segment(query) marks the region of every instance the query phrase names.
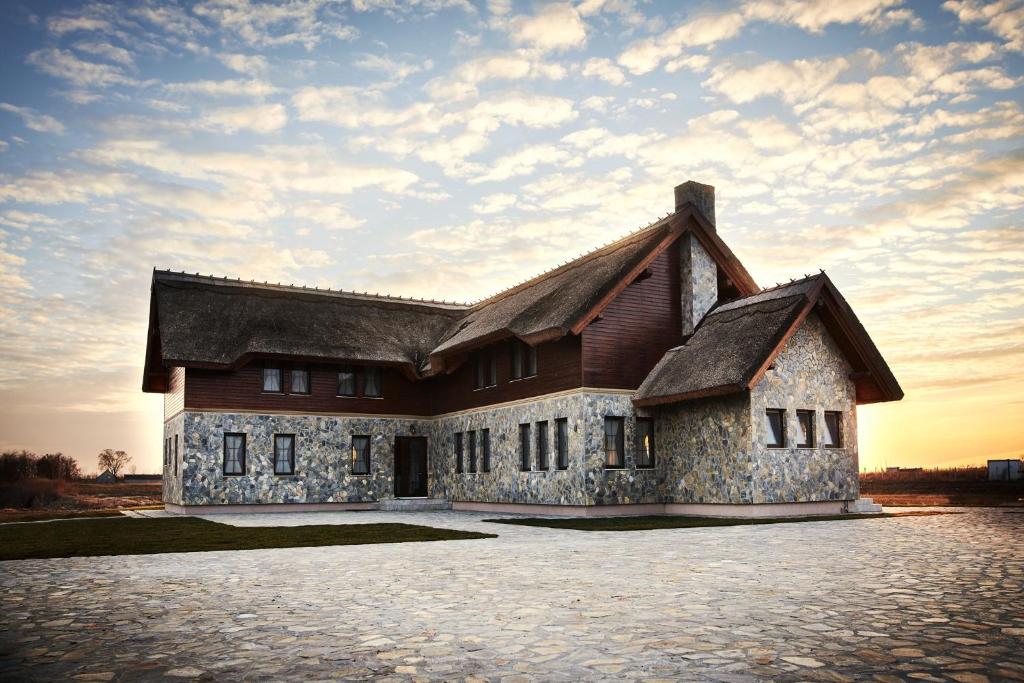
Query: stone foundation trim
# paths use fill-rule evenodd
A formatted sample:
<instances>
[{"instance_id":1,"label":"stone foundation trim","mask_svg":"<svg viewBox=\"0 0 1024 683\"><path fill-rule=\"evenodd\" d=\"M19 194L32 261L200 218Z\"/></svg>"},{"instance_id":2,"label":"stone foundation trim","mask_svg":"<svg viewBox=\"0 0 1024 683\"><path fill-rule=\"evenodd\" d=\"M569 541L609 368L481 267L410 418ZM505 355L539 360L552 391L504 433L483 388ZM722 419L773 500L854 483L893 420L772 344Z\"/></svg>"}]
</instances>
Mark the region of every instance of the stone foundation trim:
<instances>
[{"instance_id":1,"label":"stone foundation trim","mask_svg":"<svg viewBox=\"0 0 1024 683\"><path fill-rule=\"evenodd\" d=\"M840 501L770 504L632 504L585 506L581 505L557 505L518 503L494 503L463 501L452 502L453 511L485 512L490 513L576 517L612 517L658 515L676 515L727 518L748 518L797 517L846 514L849 501Z\"/></svg>"},{"instance_id":2,"label":"stone foundation trim","mask_svg":"<svg viewBox=\"0 0 1024 683\"><path fill-rule=\"evenodd\" d=\"M452 510L457 511L484 512L489 513L579 517L601 517L659 515L664 514L664 504L633 504L590 506L578 505L561 505L518 503L496 503L457 501L452 503Z\"/></svg>"},{"instance_id":3,"label":"stone foundation trim","mask_svg":"<svg viewBox=\"0 0 1024 683\"><path fill-rule=\"evenodd\" d=\"M664 505L664 514L677 515L687 515L707 517L740 518L798 517L820 515L836 515L848 513L850 501L823 501L818 502L759 504L706 504L668 503Z\"/></svg>"},{"instance_id":4,"label":"stone foundation trim","mask_svg":"<svg viewBox=\"0 0 1024 683\"><path fill-rule=\"evenodd\" d=\"M309 512L334 512L350 510L377 510L381 505L377 502L364 502L360 503L283 503L261 504L227 504L205 505L179 505L165 502L165 510L173 514L186 515L200 515L254 513Z\"/></svg>"}]
</instances>

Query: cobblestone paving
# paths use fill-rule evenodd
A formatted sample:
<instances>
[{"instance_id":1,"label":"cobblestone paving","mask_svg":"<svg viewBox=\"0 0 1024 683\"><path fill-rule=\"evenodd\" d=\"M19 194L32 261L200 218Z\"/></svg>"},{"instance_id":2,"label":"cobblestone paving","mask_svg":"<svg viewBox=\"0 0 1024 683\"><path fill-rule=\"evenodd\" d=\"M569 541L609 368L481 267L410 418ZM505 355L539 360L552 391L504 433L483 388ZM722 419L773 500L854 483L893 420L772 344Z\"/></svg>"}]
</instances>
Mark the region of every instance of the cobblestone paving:
<instances>
[{"instance_id":1,"label":"cobblestone paving","mask_svg":"<svg viewBox=\"0 0 1024 683\"><path fill-rule=\"evenodd\" d=\"M500 538L467 541L9 562L0 565L0 680L306 680L383 678L393 680L746 680L1024 681L1024 514L975 510L963 515L646 532L580 532L486 524L483 516L465 513L341 513L216 517L220 521L243 524L350 523L391 520L497 532Z\"/></svg>"}]
</instances>

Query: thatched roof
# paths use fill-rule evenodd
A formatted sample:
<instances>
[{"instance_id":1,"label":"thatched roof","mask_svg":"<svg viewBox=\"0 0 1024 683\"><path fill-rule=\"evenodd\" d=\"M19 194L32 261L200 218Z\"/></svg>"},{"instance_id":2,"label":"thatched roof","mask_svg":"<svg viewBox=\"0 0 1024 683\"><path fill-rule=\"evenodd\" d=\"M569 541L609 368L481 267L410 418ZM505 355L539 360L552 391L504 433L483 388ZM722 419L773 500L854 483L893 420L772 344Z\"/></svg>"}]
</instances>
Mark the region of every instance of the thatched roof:
<instances>
[{"instance_id":1,"label":"thatched roof","mask_svg":"<svg viewBox=\"0 0 1024 683\"><path fill-rule=\"evenodd\" d=\"M812 310L816 310L829 331L853 367L858 403L900 399L903 393L885 362L850 308L826 275L822 273L718 306L704 320L684 345L669 350L645 379L634 396L634 404L646 406L740 392L753 388L788 340Z\"/></svg>"},{"instance_id":2,"label":"thatched roof","mask_svg":"<svg viewBox=\"0 0 1024 683\"><path fill-rule=\"evenodd\" d=\"M687 230L692 232L715 259L730 286L743 294L758 291L755 283L712 226L691 204L674 213L621 239L472 306L271 285L164 271L154 271L144 391L162 391L166 384L166 369L173 366L236 367L253 357L286 356L307 359L384 363L403 366L411 377L438 372L457 363L446 362L446 356L464 357L467 351L513 335L532 345L580 331L638 274Z\"/></svg>"},{"instance_id":3,"label":"thatched roof","mask_svg":"<svg viewBox=\"0 0 1024 683\"><path fill-rule=\"evenodd\" d=\"M401 366L413 375L424 369L429 352L452 322L466 314L466 306L392 299L384 297L260 284L155 270L153 277L151 305L150 348L147 358L147 379L174 365L233 368L251 357L292 357L314 360L365 362Z\"/></svg>"}]
</instances>

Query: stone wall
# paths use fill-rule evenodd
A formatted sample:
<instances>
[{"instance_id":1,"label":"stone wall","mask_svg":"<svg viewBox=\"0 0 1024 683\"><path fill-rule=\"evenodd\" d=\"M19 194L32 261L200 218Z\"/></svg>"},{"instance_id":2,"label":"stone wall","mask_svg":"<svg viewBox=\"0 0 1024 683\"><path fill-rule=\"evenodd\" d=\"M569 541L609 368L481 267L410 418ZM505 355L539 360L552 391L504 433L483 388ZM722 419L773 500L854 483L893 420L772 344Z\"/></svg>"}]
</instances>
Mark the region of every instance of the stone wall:
<instances>
[{"instance_id":1,"label":"stone wall","mask_svg":"<svg viewBox=\"0 0 1024 683\"><path fill-rule=\"evenodd\" d=\"M430 446L436 468L432 474L442 495L454 501L572 505L594 505L645 502L658 502L660 480L656 470L636 469L635 414L628 393L577 392L571 394L501 407L485 408L438 419L431 433ZM477 449L477 473L455 472L454 433L479 430L490 428L492 472L479 472L480 453ZM604 420L606 416L625 417L625 469L607 471L604 466ZM569 468L562 471L556 469L555 421L566 417L569 431ZM538 421L546 421L549 432L549 470L537 471L536 430ZM519 427L521 423L531 423L531 472L520 471Z\"/></svg>"},{"instance_id":2,"label":"stone wall","mask_svg":"<svg viewBox=\"0 0 1024 683\"><path fill-rule=\"evenodd\" d=\"M818 317L812 313L790 340L760 383L751 391L750 402L751 419L755 429L751 460L750 478L754 484L751 503L797 502L857 499L859 494L855 385L849 377L852 369ZM786 409L786 448L767 448L765 411L770 408ZM821 448L825 411L837 411L842 414L843 448ZM797 424L796 410L815 410L814 427L815 447L808 449L796 448Z\"/></svg>"},{"instance_id":3,"label":"stone wall","mask_svg":"<svg viewBox=\"0 0 1024 683\"><path fill-rule=\"evenodd\" d=\"M374 502L394 496L393 451L396 435L426 435L430 427L430 420L362 417L272 415L188 411L184 414L185 456L181 505ZM226 477L223 472L223 436L225 432L246 433L246 475ZM296 466L294 475L275 475L272 461L274 434L295 434ZM351 472L350 449L352 435L371 436L371 466L369 475L356 475Z\"/></svg>"},{"instance_id":4,"label":"stone wall","mask_svg":"<svg viewBox=\"0 0 1024 683\"><path fill-rule=\"evenodd\" d=\"M666 468L665 502L686 503L750 503L754 504L851 500L859 496L854 383L849 379L850 367L817 317L812 314L794 335L763 379L747 394L692 401L660 408L656 412L656 440ZM786 409L788 442L785 448L768 448L765 412L769 407ZM835 410L843 414L843 448L821 448L824 412ZM797 409L815 410L815 448L795 448Z\"/></svg>"},{"instance_id":5,"label":"stone wall","mask_svg":"<svg viewBox=\"0 0 1024 683\"><path fill-rule=\"evenodd\" d=\"M164 466L162 496L165 502L180 504L181 500L186 448L184 437L185 414L179 411L176 415L165 421L163 433L164 440L161 445L162 462ZM179 446L177 475L175 475L173 446L175 435L178 439ZM171 443L171 454L169 459L163 455L163 446L169 438Z\"/></svg>"},{"instance_id":6,"label":"stone wall","mask_svg":"<svg viewBox=\"0 0 1024 683\"><path fill-rule=\"evenodd\" d=\"M718 298L717 267L715 262L692 233L687 232L678 241L680 252L680 288L683 335L691 335L697 325L716 302Z\"/></svg>"}]
</instances>

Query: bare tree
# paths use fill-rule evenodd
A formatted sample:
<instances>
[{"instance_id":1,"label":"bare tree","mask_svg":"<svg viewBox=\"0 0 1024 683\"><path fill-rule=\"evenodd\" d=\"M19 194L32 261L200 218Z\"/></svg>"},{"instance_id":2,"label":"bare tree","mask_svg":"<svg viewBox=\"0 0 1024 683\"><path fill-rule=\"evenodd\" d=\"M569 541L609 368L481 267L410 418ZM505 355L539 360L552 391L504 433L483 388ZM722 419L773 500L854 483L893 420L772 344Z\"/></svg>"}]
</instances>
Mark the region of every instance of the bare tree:
<instances>
[{"instance_id":1,"label":"bare tree","mask_svg":"<svg viewBox=\"0 0 1024 683\"><path fill-rule=\"evenodd\" d=\"M102 470L109 470L116 478L121 471L131 460L131 456L121 450L105 449L98 455L98 467Z\"/></svg>"}]
</instances>

